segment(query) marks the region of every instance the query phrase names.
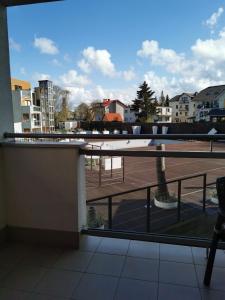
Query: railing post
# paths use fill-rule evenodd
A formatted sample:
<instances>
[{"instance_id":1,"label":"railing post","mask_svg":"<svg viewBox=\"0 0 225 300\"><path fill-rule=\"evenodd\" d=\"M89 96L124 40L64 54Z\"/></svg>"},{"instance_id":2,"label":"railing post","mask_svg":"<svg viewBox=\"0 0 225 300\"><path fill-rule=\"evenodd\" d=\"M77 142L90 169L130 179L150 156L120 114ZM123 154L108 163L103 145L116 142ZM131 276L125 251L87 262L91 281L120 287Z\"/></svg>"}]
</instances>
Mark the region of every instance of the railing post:
<instances>
[{"instance_id":1,"label":"railing post","mask_svg":"<svg viewBox=\"0 0 225 300\"><path fill-rule=\"evenodd\" d=\"M99 159L99 186L101 186L101 181L102 173L101 175L102 171L102 156L100 156Z\"/></svg>"},{"instance_id":2,"label":"railing post","mask_svg":"<svg viewBox=\"0 0 225 300\"><path fill-rule=\"evenodd\" d=\"M179 222L181 218L181 180L178 180L178 199L177 214L177 221Z\"/></svg>"},{"instance_id":3,"label":"railing post","mask_svg":"<svg viewBox=\"0 0 225 300\"><path fill-rule=\"evenodd\" d=\"M111 155L111 179L113 176L113 170L112 172L113 168L113 157Z\"/></svg>"},{"instance_id":4,"label":"railing post","mask_svg":"<svg viewBox=\"0 0 225 300\"><path fill-rule=\"evenodd\" d=\"M123 182L125 182L125 159L123 155L122 160L123 174Z\"/></svg>"},{"instance_id":5,"label":"railing post","mask_svg":"<svg viewBox=\"0 0 225 300\"><path fill-rule=\"evenodd\" d=\"M151 227L151 223L150 225L151 219L151 215L150 217L151 211L151 189L149 186L147 189L147 202L146 209L147 207L146 214L147 212L146 225L146 230L149 234Z\"/></svg>"},{"instance_id":6,"label":"railing post","mask_svg":"<svg viewBox=\"0 0 225 300\"><path fill-rule=\"evenodd\" d=\"M110 197L112 196L108 197L108 229L112 229L112 197Z\"/></svg>"},{"instance_id":7,"label":"railing post","mask_svg":"<svg viewBox=\"0 0 225 300\"><path fill-rule=\"evenodd\" d=\"M207 180L207 174L204 174L203 177L203 212L205 212L206 208L206 194Z\"/></svg>"},{"instance_id":8,"label":"railing post","mask_svg":"<svg viewBox=\"0 0 225 300\"><path fill-rule=\"evenodd\" d=\"M91 154L91 156L91 170L92 172L92 168L93 158ZM92 151L93 149L93 144L92 146Z\"/></svg>"},{"instance_id":9,"label":"railing post","mask_svg":"<svg viewBox=\"0 0 225 300\"><path fill-rule=\"evenodd\" d=\"M214 141L210 140L210 152L213 152L213 142Z\"/></svg>"}]
</instances>

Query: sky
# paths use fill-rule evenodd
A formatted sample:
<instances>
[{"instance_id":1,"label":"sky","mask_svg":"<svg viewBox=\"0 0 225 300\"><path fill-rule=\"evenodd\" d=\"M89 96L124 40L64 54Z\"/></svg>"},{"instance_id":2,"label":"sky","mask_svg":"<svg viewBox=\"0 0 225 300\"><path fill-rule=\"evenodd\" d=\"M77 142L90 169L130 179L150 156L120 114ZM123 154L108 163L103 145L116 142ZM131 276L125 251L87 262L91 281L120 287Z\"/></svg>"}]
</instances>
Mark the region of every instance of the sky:
<instances>
[{"instance_id":1,"label":"sky","mask_svg":"<svg viewBox=\"0 0 225 300\"><path fill-rule=\"evenodd\" d=\"M61 2L12 7L8 9L11 70L11 76L30 81L33 87L37 85L37 80L48 79L71 92L70 100L72 105L76 106L81 102L89 103L94 100L106 98L118 99L127 103L134 99L139 85L145 80L158 97L162 90L171 97L182 92L195 92L212 85L225 84L225 0L112 0L66 0Z\"/></svg>"}]
</instances>

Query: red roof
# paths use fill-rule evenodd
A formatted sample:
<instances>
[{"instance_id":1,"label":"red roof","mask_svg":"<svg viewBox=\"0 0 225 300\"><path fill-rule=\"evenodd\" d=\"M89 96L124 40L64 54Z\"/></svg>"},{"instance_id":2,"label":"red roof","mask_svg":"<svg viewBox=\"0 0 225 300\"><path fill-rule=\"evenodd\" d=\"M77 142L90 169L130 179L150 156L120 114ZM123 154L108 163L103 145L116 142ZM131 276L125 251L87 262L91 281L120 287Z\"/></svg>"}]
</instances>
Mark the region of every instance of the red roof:
<instances>
[{"instance_id":1,"label":"red roof","mask_svg":"<svg viewBox=\"0 0 225 300\"><path fill-rule=\"evenodd\" d=\"M103 121L112 121L110 122L114 121L117 121L122 122L122 118L120 114L118 113L106 113L104 116Z\"/></svg>"}]
</instances>

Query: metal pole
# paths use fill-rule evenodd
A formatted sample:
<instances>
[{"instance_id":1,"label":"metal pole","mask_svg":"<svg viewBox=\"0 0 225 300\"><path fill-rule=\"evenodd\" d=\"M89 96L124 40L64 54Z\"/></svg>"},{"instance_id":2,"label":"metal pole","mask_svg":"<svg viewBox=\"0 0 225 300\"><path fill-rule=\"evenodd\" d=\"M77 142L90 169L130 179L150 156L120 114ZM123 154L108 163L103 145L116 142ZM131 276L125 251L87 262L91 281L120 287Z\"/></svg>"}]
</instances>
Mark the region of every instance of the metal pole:
<instances>
[{"instance_id":1,"label":"metal pole","mask_svg":"<svg viewBox=\"0 0 225 300\"><path fill-rule=\"evenodd\" d=\"M92 154L91 156L91 172L92 170L92 161L93 163ZM92 151L93 149L93 144L92 146Z\"/></svg>"},{"instance_id":2,"label":"metal pole","mask_svg":"<svg viewBox=\"0 0 225 300\"><path fill-rule=\"evenodd\" d=\"M206 190L207 182L206 184L207 180L207 174L204 174L203 177L203 212L205 212L206 208Z\"/></svg>"},{"instance_id":3,"label":"metal pole","mask_svg":"<svg viewBox=\"0 0 225 300\"><path fill-rule=\"evenodd\" d=\"M123 182L125 182L125 158L123 155L122 159L123 165Z\"/></svg>"},{"instance_id":4,"label":"metal pole","mask_svg":"<svg viewBox=\"0 0 225 300\"><path fill-rule=\"evenodd\" d=\"M111 155L111 179L113 176L112 168L113 166L113 157Z\"/></svg>"},{"instance_id":5,"label":"metal pole","mask_svg":"<svg viewBox=\"0 0 225 300\"><path fill-rule=\"evenodd\" d=\"M102 156L100 156L99 159L99 185L100 187L102 182L101 181L102 173L101 175L102 171Z\"/></svg>"},{"instance_id":6,"label":"metal pole","mask_svg":"<svg viewBox=\"0 0 225 300\"><path fill-rule=\"evenodd\" d=\"M112 198L111 195L108 199L108 229L112 229Z\"/></svg>"},{"instance_id":7,"label":"metal pole","mask_svg":"<svg viewBox=\"0 0 225 300\"><path fill-rule=\"evenodd\" d=\"M150 200L151 194L151 189L149 186L147 189L147 209L146 214L147 212L146 225L146 230L149 234L151 227L151 223L150 225L151 219L150 215L151 213L151 198Z\"/></svg>"},{"instance_id":8,"label":"metal pole","mask_svg":"<svg viewBox=\"0 0 225 300\"><path fill-rule=\"evenodd\" d=\"M213 152L213 142L214 141L210 140L210 152Z\"/></svg>"},{"instance_id":9,"label":"metal pole","mask_svg":"<svg viewBox=\"0 0 225 300\"><path fill-rule=\"evenodd\" d=\"M178 200L177 215L177 221L179 222L181 218L181 180L178 180Z\"/></svg>"}]
</instances>

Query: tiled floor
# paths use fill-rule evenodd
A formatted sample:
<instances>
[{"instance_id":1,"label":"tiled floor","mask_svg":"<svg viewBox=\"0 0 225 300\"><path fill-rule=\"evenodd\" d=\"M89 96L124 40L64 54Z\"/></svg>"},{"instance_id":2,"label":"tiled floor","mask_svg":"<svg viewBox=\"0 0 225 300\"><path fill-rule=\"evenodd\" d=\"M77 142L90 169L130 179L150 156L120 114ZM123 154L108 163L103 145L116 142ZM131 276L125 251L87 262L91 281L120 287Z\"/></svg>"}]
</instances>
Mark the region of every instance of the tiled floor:
<instances>
[{"instance_id":1,"label":"tiled floor","mask_svg":"<svg viewBox=\"0 0 225 300\"><path fill-rule=\"evenodd\" d=\"M147 299L168 300L193 300L200 299L221 300L225 299L225 251L218 250L210 289L206 289L202 284L205 268L205 249L153 243L86 236L82 236L80 251L72 250L63 251L59 249L40 248L15 244L6 246L0 250L0 300L51 300L55 299L92 300L143 300Z\"/></svg>"}]
</instances>

